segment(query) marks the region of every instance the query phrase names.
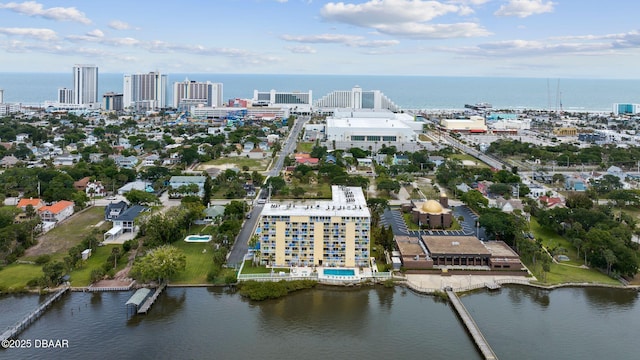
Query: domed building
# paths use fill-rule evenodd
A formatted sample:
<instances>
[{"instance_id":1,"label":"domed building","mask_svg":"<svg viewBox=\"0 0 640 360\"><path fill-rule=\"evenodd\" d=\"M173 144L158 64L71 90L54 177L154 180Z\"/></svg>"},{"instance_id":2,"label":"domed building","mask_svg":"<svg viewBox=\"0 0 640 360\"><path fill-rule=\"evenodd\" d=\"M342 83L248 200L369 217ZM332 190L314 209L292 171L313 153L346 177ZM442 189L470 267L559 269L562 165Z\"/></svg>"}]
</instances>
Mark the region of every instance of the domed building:
<instances>
[{"instance_id":1,"label":"domed building","mask_svg":"<svg viewBox=\"0 0 640 360\"><path fill-rule=\"evenodd\" d=\"M413 222L430 229L445 229L450 227L452 222L452 216L451 211L448 207L448 200L446 196L442 196L439 202L435 200L428 200L424 202L413 202L413 207L411 210Z\"/></svg>"}]
</instances>

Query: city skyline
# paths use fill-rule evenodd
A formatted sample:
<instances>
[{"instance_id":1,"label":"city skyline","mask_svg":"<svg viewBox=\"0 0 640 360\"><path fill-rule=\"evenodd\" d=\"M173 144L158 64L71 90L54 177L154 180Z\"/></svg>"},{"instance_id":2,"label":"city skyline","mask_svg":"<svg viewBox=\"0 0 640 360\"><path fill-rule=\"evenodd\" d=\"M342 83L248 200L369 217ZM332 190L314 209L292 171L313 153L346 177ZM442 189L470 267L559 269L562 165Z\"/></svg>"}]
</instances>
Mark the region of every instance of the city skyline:
<instances>
[{"instance_id":1,"label":"city skyline","mask_svg":"<svg viewBox=\"0 0 640 360\"><path fill-rule=\"evenodd\" d=\"M152 71L173 73L416 75L599 78L638 78L634 71L636 55L640 55L640 34L632 16L620 16L620 8L630 15L640 8L640 4L621 0L614 0L606 3L562 0L443 0L437 1L403 0L320 1L304 0L242 0L218 2L182 1L178 8L146 1L135 2L113 1L109 5L73 0L69 1L42 1L0 2L0 56L3 65L0 72L66 72L72 64L96 64L103 73L144 73Z\"/></svg>"}]
</instances>

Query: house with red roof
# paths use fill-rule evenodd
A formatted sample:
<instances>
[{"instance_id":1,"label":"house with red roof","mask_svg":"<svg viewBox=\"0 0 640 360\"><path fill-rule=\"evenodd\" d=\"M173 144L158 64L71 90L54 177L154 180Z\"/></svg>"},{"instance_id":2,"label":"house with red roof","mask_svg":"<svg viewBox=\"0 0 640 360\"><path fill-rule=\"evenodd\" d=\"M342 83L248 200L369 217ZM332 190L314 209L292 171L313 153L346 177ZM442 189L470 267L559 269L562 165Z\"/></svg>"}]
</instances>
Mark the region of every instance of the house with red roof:
<instances>
[{"instance_id":1,"label":"house with red roof","mask_svg":"<svg viewBox=\"0 0 640 360\"><path fill-rule=\"evenodd\" d=\"M52 222L59 222L64 220L73 215L74 211L74 202L62 200L51 205L42 207L38 209L39 214L43 222L45 221Z\"/></svg>"},{"instance_id":2,"label":"house with red roof","mask_svg":"<svg viewBox=\"0 0 640 360\"><path fill-rule=\"evenodd\" d=\"M539 203L546 208L549 209L557 207L564 207L564 203L562 199L558 197L540 196L538 199Z\"/></svg>"},{"instance_id":3,"label":"house with red roof","mask_svg":"<svg viewBox=\"0 0 640 360\"><path fill-rule=\"evenodd\" d=\"M26 210L27 206L31 205L35 211L47 205L40 199L35 199L31 198L27 199L22 197L16 206L16 207L23 211L17 215L15 219L16 222L22 222L27 220Z\"/></svg>"},{"instance_id":4,"label":"house with red roof","mask_svg":"<svg viewBox=\"0 0 640 360\"><path fill-rule=\"evenodd\" d=\"M74 182L73 185L75 189L81 191L85 191L90 180L90 177L86 177Z\"/></svg>"}]
</instances>

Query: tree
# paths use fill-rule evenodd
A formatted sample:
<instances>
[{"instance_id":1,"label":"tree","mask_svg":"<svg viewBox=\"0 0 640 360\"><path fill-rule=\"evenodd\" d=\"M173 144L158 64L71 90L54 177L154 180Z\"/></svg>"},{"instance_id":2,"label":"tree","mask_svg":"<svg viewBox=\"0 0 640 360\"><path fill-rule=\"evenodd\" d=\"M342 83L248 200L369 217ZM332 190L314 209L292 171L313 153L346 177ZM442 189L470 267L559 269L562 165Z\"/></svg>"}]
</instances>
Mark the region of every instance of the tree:
<instances>
[{"instance_id":1,"label":"tree","mask_svg":"<svg viewBox=\"0 0 640 360\"><path fill-rule=\"evenodd\" d=\"M477 212L482 208L487 207L488 203L488 199L482 195L480 191L474 189L466 192L462 195L460 199L464 203L472 209Z\"/></svg>"},{"instance_id":2,"label":"tree","mask_svg":"<svg viewBox=\"0 0 640 360\"><path fill-rule=\"evenodd\" d=\"M603 253L603 257L606 262L607 266L607 274L610 275L612 266L617 260L617 258L614 253L611 249L605 249Z\"/></svg>"},{"instance_id":3,"label":"tree","mask_svg":"<svg viewBox=\"0 0 640 360\"><path fill-rule=\"evenodd\" d=\"M581 193L575 192L568 195L566 199L566 206L571 209L591 209L593 206L593 201L585 193L579 192Z\"/></svg>"},{"instance_id":4,"label":"tree","mask_svg":"<svg viewBox=\"0 0 640 360\"><path fill-rule=\"evenodd\" d=\"M270 177L267 182L267 186L271 185L271 195L274 195L281 191L285 188L286 184L285 180L281 177L279 176L275 176L277 177Z\"/></svg>"},{"instance_id":5,"label":"tree","mask_svg":"<svg viewBox=\"0 0 640 360\"><path fill-rule=\"evenodd\" d=\"M212 184L211 176L207 175L205 180L203 192L202 203L205 207L209 206L212 194L213 182Z\"/></svg>"},{"instance_id":6,"label":"tree","mask_svg":"<svg viewBox=\"0 0 640 360\"><path fill-rule=\"evenodd\" d=\"M172 276L185 269L186 265L186 257L182 250L170 245L164 245L152 250L146 255L133 265L131 273L135 278L144 281L156 280L160 283L170 280Z\"/></svg>"},{"instance_id":7,"label":"tree","mask_svg":"<svg viewBox=\"0 0 640 360\"><path fill-rule=\"evenodd\" d=\"M125 194L125 197L130 203L139 205L144 204L159 204L160 202L159 198L155 195L141 190L131 190Z\"/></svg>"},{"instance_id":8,"label":"tree","mask_svg":"<svg viewBox=\"0 0 640 360\"><path fill-rule=\"evenodd\" d=\"M62 276L64 272L64 262L59 262L48 263L44 265L42 269L44 274L43 278L44 282L47 286L53 286L58 285Z\"/></svg>"},{"instance_id":9,"label":"tree","mask_svg":"<svg viewBox=\"0 0 640 360\"><path fill-rule=\"evenodd\" d=\"M397 181L389 179L385 179L387 180L382 180L378 181L377 185L377 189L386 191L388 195L392 192L397 193L400 189L400 183Z\"/></svg>"}]
</instances>

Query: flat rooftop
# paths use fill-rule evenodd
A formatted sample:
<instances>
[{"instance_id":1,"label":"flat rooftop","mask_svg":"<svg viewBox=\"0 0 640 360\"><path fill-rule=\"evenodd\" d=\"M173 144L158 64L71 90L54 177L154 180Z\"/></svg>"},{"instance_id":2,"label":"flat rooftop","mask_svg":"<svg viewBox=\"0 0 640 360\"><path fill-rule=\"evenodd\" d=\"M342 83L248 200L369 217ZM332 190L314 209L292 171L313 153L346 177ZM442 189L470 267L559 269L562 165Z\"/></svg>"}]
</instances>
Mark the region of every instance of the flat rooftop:
<instances>
[{"instance_id":1,"label":"flat rooftop","mask_svg":"<svg viewBox=\"0 0 640 360\"><path fill-rule=\"evenodd\" d=\"M491 252L492 257L504 258L513 257L520 258L507 244L502 241L489 241L484 243L485 247Z\"/></svg>"},{"instance_id":2,"label":"flat rooftop","mask_svg":"<svg viewBox=\"0 0 640 360\"><path fill-rule=\"evenodd\" d=\"M378 128L382 128L411 129L408 125L401 121L391 117L387 118L356 117L344 118L334 118L330 117L326 120L328 128L353 128L351 129L364 128L369 129L373 127Z\"/></svg>"},{"instance_id":3,"label":"flat rooftop","mask_svg":"<svg viewBox=\"0 0 640 360\"><path fill-rule=\"evenodd\" d=\"M270 202L264 205L261 216L320 216L324 217L331 216L371 217L361 187L348 187L332 185L332 200L327 200L305 201L306 202L292 201Z\"/></svg>"},{"instance_id":4,"label":"flat rooftop","mask_svg":"<svg viewBox=\"0 0 640 360\"><path fill-rule=\"evenodd\" d=\"M473 255L491 255L490 251L483 245L483 243L474 236L429 236L423 235L422 239L429 252L434 256L448 254Z\"/></svg>"},{"instance_id":5,"label":"flat rooftop","mask_svg":"<svg viewBox=\"0 0 640 360\"><path fill-rule=\"evenodd\" d=\"M395 240L400 252L403 257L415 257L416 255L425 256L426 255L419 243L420 241L417 237L403 236L396 236Z\"/></svg>"}]
</instances>

